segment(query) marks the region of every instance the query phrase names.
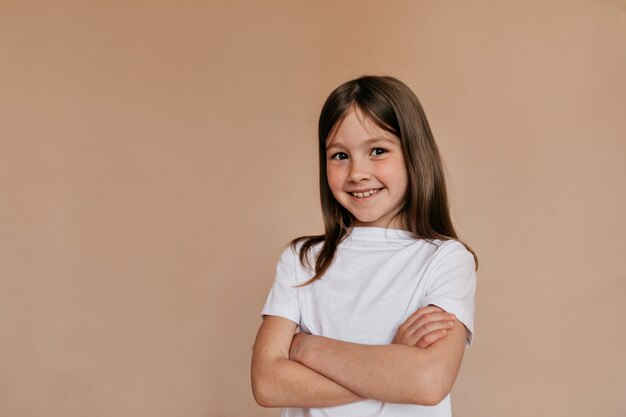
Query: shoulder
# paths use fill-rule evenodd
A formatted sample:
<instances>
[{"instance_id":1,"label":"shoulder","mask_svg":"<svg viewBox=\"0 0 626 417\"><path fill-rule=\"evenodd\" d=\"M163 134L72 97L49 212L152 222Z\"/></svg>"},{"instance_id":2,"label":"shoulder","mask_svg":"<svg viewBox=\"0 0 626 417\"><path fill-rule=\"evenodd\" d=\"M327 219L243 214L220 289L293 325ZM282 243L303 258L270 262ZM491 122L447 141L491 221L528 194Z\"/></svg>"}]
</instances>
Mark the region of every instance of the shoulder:
<instances>
[{"instance_id":1,"label":"shoulder","mask_svg":"<svg viewBox=\"0 0 626 417\"><path fill-rule=\"evenodd\" d=\"M473 255L462 242L454 239L444 240L434 239L436 240L429 241L436 246L432 258L432 264L438 264L445 262L456 261L456 262L474 266L474 257Z\"/></svg>"},{"instance_id":2,"label":"shoulder","mask_svg":"<svg viewBox=\"0 0 626 417\"><path fill-rule=\"evenodd\" d=\"M321 243L315 243L307 248L307 239L301 238L292 241L284 246L278 261L278 268L279 268L285 271L290 270L297 282L310 278L311 274L314 269L315 262L318 254L321 247Z\"/></svg>"},{"instance_id":3,"label":"shoulder","mask_svg":"<svg viewBox=\"0 0 626 417\"><path fill-rule=\"evenodd\" d=\"M291 244L287 244L283 249L279 257L277 262L279 267L287 268L290 270L294 270L296 265L299 260L299 249L295 247Z\"/></svg>"},{"instance_id":4,"label":"shoulder","mask_svg":"<svg viewBox=\"0 0 626 417\"><path fill-rule=\"evenodd\" d=\"M302 260L314 263L323 245L324 240L322 236L304 236L293 240L285 247L281 256L293 258L302 259Z\"/></svg>"}]
</instances>

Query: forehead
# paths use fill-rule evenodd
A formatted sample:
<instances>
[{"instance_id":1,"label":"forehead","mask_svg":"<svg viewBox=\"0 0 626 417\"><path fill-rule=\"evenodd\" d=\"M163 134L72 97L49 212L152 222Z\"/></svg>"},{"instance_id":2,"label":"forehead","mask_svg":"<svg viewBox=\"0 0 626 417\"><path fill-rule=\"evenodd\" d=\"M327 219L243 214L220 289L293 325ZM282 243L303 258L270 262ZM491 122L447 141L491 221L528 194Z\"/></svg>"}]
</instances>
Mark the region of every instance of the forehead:
<instances>
[{"instance_id":1,"label":"forehead","mask_svg":"<svg viewBox=\"0 0 626 417\"><path fill-rule=\"evenodd\" d=\"M347 113L337 124L332 130L326 141L327 146L336 143L341 143L357 141L363 141L373 139L385 139L399 143L399 138L393 134L381 128L373 121L361 111L358 107L354 106Z\"/></svg>"}]
</instances>

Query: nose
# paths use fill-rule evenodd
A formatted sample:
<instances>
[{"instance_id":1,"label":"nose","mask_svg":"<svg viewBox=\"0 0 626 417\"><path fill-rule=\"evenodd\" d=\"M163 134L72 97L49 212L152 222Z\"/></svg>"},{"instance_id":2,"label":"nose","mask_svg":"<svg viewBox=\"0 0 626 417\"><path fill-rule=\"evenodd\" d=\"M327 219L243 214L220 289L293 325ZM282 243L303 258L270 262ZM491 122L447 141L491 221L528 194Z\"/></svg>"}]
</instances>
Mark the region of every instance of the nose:
<instances>
[{"instance_id":1,"label":"nose","mask_svg":"<svg viewBox=\"0 0 626 417\"><path fill-rule=\"evenodd\" d=\"M352 159L351 161L349 174L347 179L351 182L358 182L370 180L372 176L369 164L367 160L362 160Z\"/></svg>"}]
</instances>

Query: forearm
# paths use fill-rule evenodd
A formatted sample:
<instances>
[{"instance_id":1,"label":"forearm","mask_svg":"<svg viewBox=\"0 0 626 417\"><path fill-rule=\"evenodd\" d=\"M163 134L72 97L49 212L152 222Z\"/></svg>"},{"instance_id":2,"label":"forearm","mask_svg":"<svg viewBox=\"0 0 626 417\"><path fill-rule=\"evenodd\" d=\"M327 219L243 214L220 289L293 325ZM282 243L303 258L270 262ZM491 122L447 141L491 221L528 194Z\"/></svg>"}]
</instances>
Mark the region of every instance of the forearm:
<instances>
[{"instance_id":1,"label":"forearm","mask_svg":"<svg viewBox=\"0 0 626 417\"><path fill-rule=\"evenodd\" d=\"M325 407L346 404L362 400L363 398L341 385L298 362L287 359L279 358L263 364L253 365L252 378L254 396L258 403L265 407L299 407L303 408L316 407Z\"/></svg>"},{"instance_id":2,"label":"forearm","mask_svg":"<svg viewBox=\"0 0 626 417\"><path fill-rule=\"evenodd\" d=\"M324 337L307 335L301 338L300 349L295 348L292 358L354 392L364 397L388 402L430 405L438 403L449 391L456 376L456 371L451 376L449 369L454 370L454 366L446 368L447 364L442 364L442 354L430 350L395 344L389 345L367 345L345 342ZM458 359L457 372L462 355Z\"/></svg>"},{"instance_id":3,"label":"forearm","mask_svg":"<svg viewBox=\"0 0 626 417\"><path fill-rule=\"evenodd\" d=\"M260 328L253 346L251 373L253 394L258 404L267 407L319 407L339 405L361 400L361 397L341 385L295 361L289 360L289 350L293 340L296 323L281 317L271 316L266 316Z\"/></svg>"}]
</instances>

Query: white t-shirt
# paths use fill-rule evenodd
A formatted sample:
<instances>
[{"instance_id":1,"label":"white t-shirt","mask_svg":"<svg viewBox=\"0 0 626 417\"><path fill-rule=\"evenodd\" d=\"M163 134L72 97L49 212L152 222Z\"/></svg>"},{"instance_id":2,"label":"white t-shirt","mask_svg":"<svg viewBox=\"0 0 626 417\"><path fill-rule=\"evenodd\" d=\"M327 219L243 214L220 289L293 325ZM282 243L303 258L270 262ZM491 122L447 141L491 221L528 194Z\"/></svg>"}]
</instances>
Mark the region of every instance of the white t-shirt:
<instances>
[{"instance_id":1,"label":"white t-shirt","mask_svg":"<svg viewBox=\"0 0 626 417\"><path fill-rule=\"evenodd\" d=\"M433 304L456 315L468 330L467 346L472 343L474 328L474 300L476 284L474 257L460 242L453 240L432 240L416 239L412 233L402 230L371 227L355 227L346 239L338 246L334 261L322 278L304 287L293 288L311 278L313 273L302 266L295 251L288 247L282 254L277 266L275 280L261 314L284 317L298 324L301 331L344 341L366 344L390 344L400 324L420 307ZM319 408L284 408L282 417L388 417L431 416L442 417L451 415L450 395L435 406L388 403L372 400L367 400L339 406ZM313 253L317 255L318 245Z\"/></svg>"}]
</instances>

